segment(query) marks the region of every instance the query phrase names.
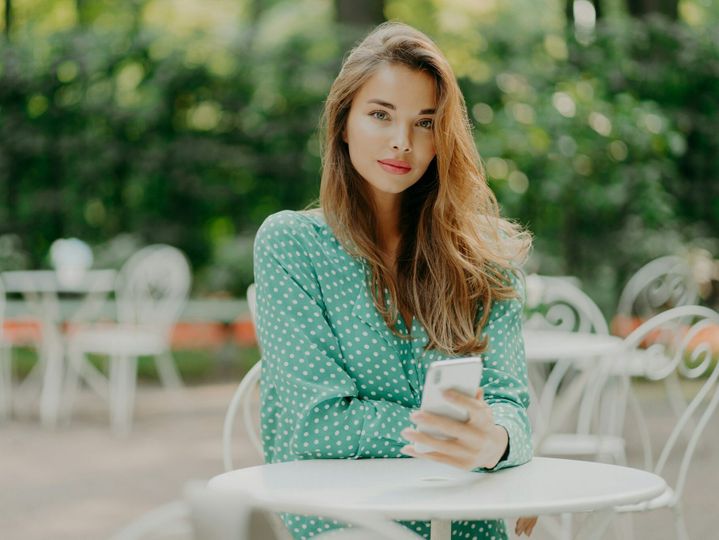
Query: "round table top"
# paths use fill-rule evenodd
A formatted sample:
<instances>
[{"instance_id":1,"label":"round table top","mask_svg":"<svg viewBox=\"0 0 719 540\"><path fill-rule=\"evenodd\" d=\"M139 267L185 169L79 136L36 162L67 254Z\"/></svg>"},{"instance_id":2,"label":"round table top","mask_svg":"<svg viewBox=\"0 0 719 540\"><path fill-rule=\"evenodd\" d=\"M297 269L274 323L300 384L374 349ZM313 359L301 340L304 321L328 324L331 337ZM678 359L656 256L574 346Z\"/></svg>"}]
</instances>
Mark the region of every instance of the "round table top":
<instances>
[{"instance_id":1,"label":"round table top","mask_svg":"<svg viewBox=\"0 0 719 540\"><path fill-rule=\"evenodd\" d=\"M608 509L618 505L637 503L655 498L665 490L666 484L660 476L641 470L595 462L536 457L527 464L490 473L473 473L422 459L312 460L262 465L232 471L212 478L208 484L211 490L246 492L257 498L286 504L299 503L327 510L374 512L391 519L425 520L434 519L495 519L522 516Z\"/></svg>"},{"instance_id":2,"label":"round table top","mask_svg":"<svg viewBox=\"0 0 719 540\"><path fill-rule=\"evenodd\" d=\"M578 332L570 332L546 330L525 330L523 334L527 361L542 362L555 360L589 358L611 355L619 351L623 344L623 340L616 336Z\"/></svg>"}]
</instances>

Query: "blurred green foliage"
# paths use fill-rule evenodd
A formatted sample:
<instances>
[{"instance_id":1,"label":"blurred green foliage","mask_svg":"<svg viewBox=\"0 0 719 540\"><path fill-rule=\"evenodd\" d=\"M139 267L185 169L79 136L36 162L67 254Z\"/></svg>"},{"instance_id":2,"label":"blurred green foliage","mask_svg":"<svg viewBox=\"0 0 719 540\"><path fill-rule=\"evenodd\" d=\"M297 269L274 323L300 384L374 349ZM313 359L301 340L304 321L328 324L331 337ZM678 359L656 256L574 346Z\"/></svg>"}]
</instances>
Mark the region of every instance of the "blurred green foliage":
<instances>
[{"instance_id":1,"label":"blurred green foliage","mask_svg":"<svg viewBox=\"0 0 719 540\"><path fill-rule=\"evenodd\" d=\"M37 39L39 30L16 31L10 42L0 40L0 244L4 268L43 265L49 244L59 236L77 236L97 246L97 259L114 266L122 263L119 253L146 242L168 242L188 253L196 273L195 294L226 292L240 296L251 279L251 245L253 232L267 214L283 208L302 208L317 196L320 167L317 127L322 104L352 33L332 23L331 1L274 2L220 45L201 32L171 39L168 32L126 15L115 28L94 11L87 19L100 21L49 32ZM387 0L385 13L429 32L446 52L459 78L491 184L506 214L527 225L537 238L529 271L577 275L603 307L610 310L618 289L632 271L651 258L693 245L718 253L719 214L719 37L710 25L631 20L615 13L584 33L565 27L562 2L484 2ZM701 2L682 2L681 9L695 19Z\"/></svg>"}]
</instances>

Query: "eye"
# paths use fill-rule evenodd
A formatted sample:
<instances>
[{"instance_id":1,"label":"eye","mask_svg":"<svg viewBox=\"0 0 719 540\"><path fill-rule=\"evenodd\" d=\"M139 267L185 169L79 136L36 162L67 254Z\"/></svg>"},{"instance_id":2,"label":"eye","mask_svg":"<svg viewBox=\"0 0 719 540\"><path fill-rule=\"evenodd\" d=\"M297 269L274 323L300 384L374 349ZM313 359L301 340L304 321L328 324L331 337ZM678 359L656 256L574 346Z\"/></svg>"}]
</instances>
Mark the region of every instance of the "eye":
<instances>
[{"instance_id":1,"label":"eye","mask_svg":"<svg viewBox=\"0 0 719 540\"><path fill-rule=\"evenodd\" d=\"M370 113L370 116L375 118L379 120L385 120L390 116L386 112L381 110L377 110Z\"/></svg>"},{"instance_id":2,"label":"eye","mask_svg":"<svg viewBox=\"0 0 719 540\"><path fill-rule=\"evenodd\" d=\"M431 119L423 119L418 122L419 126L424 128L427 129L431 129L433 126L433 120Z\"/></svg>"}]
</instances>

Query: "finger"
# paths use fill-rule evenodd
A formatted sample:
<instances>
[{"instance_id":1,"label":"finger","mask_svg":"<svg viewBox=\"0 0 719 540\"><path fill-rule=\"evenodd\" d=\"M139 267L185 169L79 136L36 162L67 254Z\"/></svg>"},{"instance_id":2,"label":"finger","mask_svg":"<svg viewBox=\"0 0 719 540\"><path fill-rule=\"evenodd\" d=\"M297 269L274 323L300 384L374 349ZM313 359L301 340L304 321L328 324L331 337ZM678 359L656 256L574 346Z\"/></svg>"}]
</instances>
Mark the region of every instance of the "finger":
<instances>
[{"instance_id":1,"label":"finger","mask_svg":"<svg viewBox=\"0 0 719 540\"><path fill-rule=\"evenodd\" d=\"M524 533L528 536L530 536L538 519L537 515L532 517L523 517L518 520L517 527L522 530L516 534Z\"/></svg>"},{"instance_id":2,"label":"finger","mask_svg":"<svg viewBox=\"0 0 719 540\"><path fill-rule=\"evenodd\" d=\"M520 517L517 521L515 527L515 533L520 536L522 533L531 534L531 529L536 522L537 518L535 515L534 517Z\"/></svg>"},{"instance_id":3,"label":"finger","mask_svg":"<svg viewBox=\"0 0 719 540\"><path fill-rule=\"evenodd\" d=\"M408 455L414 457L421 457L421 455L420 454L416 452L414 446L410 445L405 445L404 447L400 448L400 452L403 454Z\"/></svg>"},{"instance_id":4,"label":"finger","mask_svg":"<svg viewBox=\"0 0 719 540\"><path fill-rule=\"evenodd\" d=\"M411 414L410 419L419 426L432 428L446 435L458 438L463 438L467 436L468 429L471 429L466 422L461 422L445 416L429 413L422 411L418 411Z\"/></svg>"},{"instance_id":5,"label":"finger","mask_svg":"<svg viewBox=\"0 0 719 540\"><path fill-rule=\"evenodd\" d=\"M484 400L468 396L454 390L445 390L443 395L446 399L454 404L467 410L470 415L474 412L478 412L485 408L489 408Z\"/></svg>"},{"instance_id":6,"label":"finger","mask_svg":"<svg viewBox=\"0 0 719 540\"><path fill-rule=\"evenodd\" d=\"M435 450L456 455L460 454L462 455L466 453L466 450L454 440L450 440L440 439L419 431L407 428L401 432L402 437L412 442L423 444L431 447Z\"/></svg>"},{"instance_id":7,"label":"finger","mask_svg":"<svg viewBox=\"0 0 719 540\"><path fill-rule=\"evenodd\" d=\"M450 455L440 452L424 452L419 454L416 456L422 458L427 459L460 468L464 469L465 467L463 461L452 455Z\"/></svg>"}]
</instances>

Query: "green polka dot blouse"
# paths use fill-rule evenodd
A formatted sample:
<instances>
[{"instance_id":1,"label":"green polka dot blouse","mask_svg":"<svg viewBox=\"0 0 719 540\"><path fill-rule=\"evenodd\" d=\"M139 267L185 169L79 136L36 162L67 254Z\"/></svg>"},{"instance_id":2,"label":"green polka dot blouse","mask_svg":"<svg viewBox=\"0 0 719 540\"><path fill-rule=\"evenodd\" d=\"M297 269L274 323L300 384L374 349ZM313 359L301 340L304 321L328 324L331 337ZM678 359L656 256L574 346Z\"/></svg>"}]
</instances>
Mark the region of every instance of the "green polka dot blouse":
<instances>
[{"instance_id":1,"label":"green polka dot blouse","mask_svg":"<svg viewBox=\"0 0 719 540\"><path fill-rule=\"evenodd\" d=\"M265 459L269 463L308 459L407 458L399 451L407 442L400 435L401 430L412 425L408 415L420 406L425 374L430 362L448 357L441 352L423 350L429 339L422 325L413 318L410 341L393 335L374 305L366 283L367 264L345 251L319 213L282 211L267 218L256 235L254 250L254 274L257 290L257 332L262 355L261 390L261 428ZM495 469L519 465L532 459L531 433L526 410L528 403L526 367L521 329L522 303L518 298L494 303L485 331L490 345L484 355L482 386L496 422L508 431L510 443L508 455ZM460 521L452 523L452 539L502 539L506 537L504 521ZM342 525L315 517L284 515L284 522L295 539L306 539ZM429 538L429 522L402 522L424 538ZM397 325L405 336L408 332L400 316ZM513 276L513 284L523 294L521 281Z\"/></svg>"}]
</instances>

